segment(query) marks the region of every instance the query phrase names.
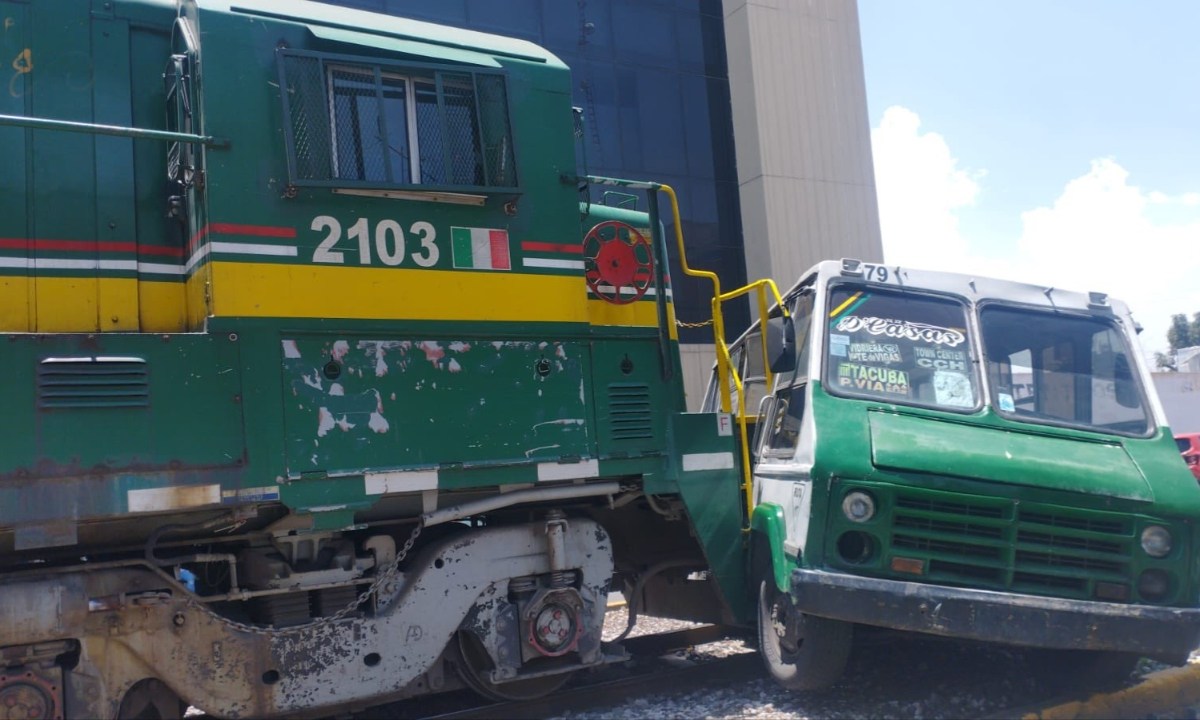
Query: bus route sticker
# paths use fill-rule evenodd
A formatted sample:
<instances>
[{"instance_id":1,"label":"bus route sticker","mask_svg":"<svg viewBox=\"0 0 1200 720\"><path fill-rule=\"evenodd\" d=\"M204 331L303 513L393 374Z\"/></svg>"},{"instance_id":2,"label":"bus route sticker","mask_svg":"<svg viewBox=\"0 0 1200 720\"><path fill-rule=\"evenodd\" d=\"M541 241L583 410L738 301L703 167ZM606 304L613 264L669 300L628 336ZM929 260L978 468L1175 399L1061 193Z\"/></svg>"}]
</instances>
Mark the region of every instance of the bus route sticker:
<instances>
[{"instance_id":1,"label":"bus route sticker","mask_svg":"<svg viewBox=\"0 0 1200 720\"><path fill-rule=\"evenodd\" d=\"M830 355L840 357L846 357L849 344L850 344L850 337L846 335L830 333Z\"/></svg>"},{"instance_id":2,"label":"bus route sticker","mask_svg":"<svg viewBox=\"0 0 1200 720\"><path fill-rule=\"evenodd\" d=\"M904 397L909 397L910 385L908 373L899 369L844 362L839 362L838 367L838 386L845 388Z\"/></svg>"}]
</instances>

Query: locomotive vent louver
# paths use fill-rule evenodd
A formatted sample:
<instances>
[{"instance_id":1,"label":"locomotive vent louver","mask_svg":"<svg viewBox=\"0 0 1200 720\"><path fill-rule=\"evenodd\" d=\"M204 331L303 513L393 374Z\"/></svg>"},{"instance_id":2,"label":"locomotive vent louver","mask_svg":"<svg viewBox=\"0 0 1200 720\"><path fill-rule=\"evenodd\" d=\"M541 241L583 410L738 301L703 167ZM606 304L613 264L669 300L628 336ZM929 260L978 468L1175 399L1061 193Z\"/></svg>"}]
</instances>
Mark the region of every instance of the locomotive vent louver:
<instances>
[{"instance_id":1,"label":"locomotive vent louver","mask_svg":"<svg viewBox=\"0 0 1200 720\"><path fill-rule=\"evenodd\" d=\"M647 439L652 437L652 415L649 386L643 383L613 383L608 385L608 397L610 412L610 422L613 440Z\"/></svg>"},{"instance_id":2,"label":"locomotive vent louver","mask_svg":"<svg viewBox=\"0 0 1200 720\"><path fill-rule=\"evenodd\" d=\"M38 406L43 409L95 408L136 408L149 406L148 366L144 358L98 356L86 357L45 358L40 362L38 370Z\"/></svg>"}]
</instances>

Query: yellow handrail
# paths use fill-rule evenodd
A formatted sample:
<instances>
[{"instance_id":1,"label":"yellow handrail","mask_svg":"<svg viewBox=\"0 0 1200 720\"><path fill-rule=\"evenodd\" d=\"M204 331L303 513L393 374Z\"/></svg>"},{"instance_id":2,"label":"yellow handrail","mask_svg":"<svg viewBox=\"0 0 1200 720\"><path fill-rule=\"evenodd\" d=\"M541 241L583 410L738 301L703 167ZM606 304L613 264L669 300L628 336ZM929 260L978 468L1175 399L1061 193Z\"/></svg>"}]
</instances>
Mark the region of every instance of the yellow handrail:
<instances>
[{"instance_id":1,"label":"yellow handrail","mask_svg":"<svg viewBox=\"0 0 1200 720\"><path fill-rule=\"evenodd\" d=\"M776 304L787 318L788 313L775 283L769 278L761 279L726 293L721 292L719 277L714 272L690 268L687 262L677 198L674 190L669 185L661 184L656 187L668 196L671 202L672 215L681 268L686 275L709 279L713 285L712 307L714 342L717 359L717 379L720 391L722 412L731 412L730 379L738 396L737 418L741 440L742 490L744 495L747 517L753 509L752 482L745 396L743 383L736 370L732 367L725 337L722 307L723 302L757 291L758 316L763 340L760 344L763 356L765 383L769 388L772 380L766 341L767 333L768 306L766 292L770 291Z\"/></svg>"}]
</instances>

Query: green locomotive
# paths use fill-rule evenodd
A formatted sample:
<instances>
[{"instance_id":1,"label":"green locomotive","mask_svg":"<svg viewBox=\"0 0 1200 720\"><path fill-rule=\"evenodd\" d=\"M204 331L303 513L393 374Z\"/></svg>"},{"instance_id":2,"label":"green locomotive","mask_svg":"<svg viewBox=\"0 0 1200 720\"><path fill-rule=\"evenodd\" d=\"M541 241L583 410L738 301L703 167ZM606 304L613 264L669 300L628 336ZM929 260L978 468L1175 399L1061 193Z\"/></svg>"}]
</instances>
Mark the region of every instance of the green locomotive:
<instances>
[{"instance_id":1,"label":"green locomotive","mask_svg":"<svg viewBox=\"0 0 1200 720\"><path fill-rule=\"evenodd\" d=\"M496 698L551 692L576 671L622 657L599 638L609 592L639 584L649 612L690 574L710 567L681 508L681 479L698 493L725 493L733 514L716 518L722 553L741 545L738 492L728 469L687 466L687 454L733 453L714 416L685 415L665 256L656 216L581 201L568 68L530 43L311 3L128 0L52 3L2 2L0 48L15 70L0 97L0 149L9 167L0 197L0 321L6 365L13 369L0 444L0 699L39 717L171 716L183 702L224 718L331 712L467 685ZM673 614L734 619L705 578Z\"/></svg>"}]
</instances>

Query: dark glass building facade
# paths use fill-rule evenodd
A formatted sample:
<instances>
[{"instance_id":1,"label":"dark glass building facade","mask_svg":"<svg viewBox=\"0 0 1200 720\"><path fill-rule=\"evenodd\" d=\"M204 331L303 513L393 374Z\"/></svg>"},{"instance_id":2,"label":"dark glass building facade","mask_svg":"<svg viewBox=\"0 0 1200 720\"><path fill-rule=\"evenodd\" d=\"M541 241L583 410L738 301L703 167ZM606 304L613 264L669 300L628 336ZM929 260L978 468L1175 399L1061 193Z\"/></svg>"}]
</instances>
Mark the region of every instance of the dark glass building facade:
<instances>
[{"instance_id":1,"label":"dark glass building facade","mask_svg":"<svg viewBox=\"0 0 1200 720\"><path fill-rule=\"evenodd\" d=\"M584 148L588 173L663 182L676 188L691 266L718 271L725 290L745 284L745 268L721 0L325 0L336 4L530 40L554 52L573 70L573 104L583 109L585 120ZM711 284L684 277L676 264L672 271L677 317L684 322L710 318ZM743 303L726 308L726 323L734 334L748 323L747 306ZM683 342L711 342L710 328L680 330ZM595 188L592 200L601 202L603 189Z\"/></svg>"}]
</instances>

